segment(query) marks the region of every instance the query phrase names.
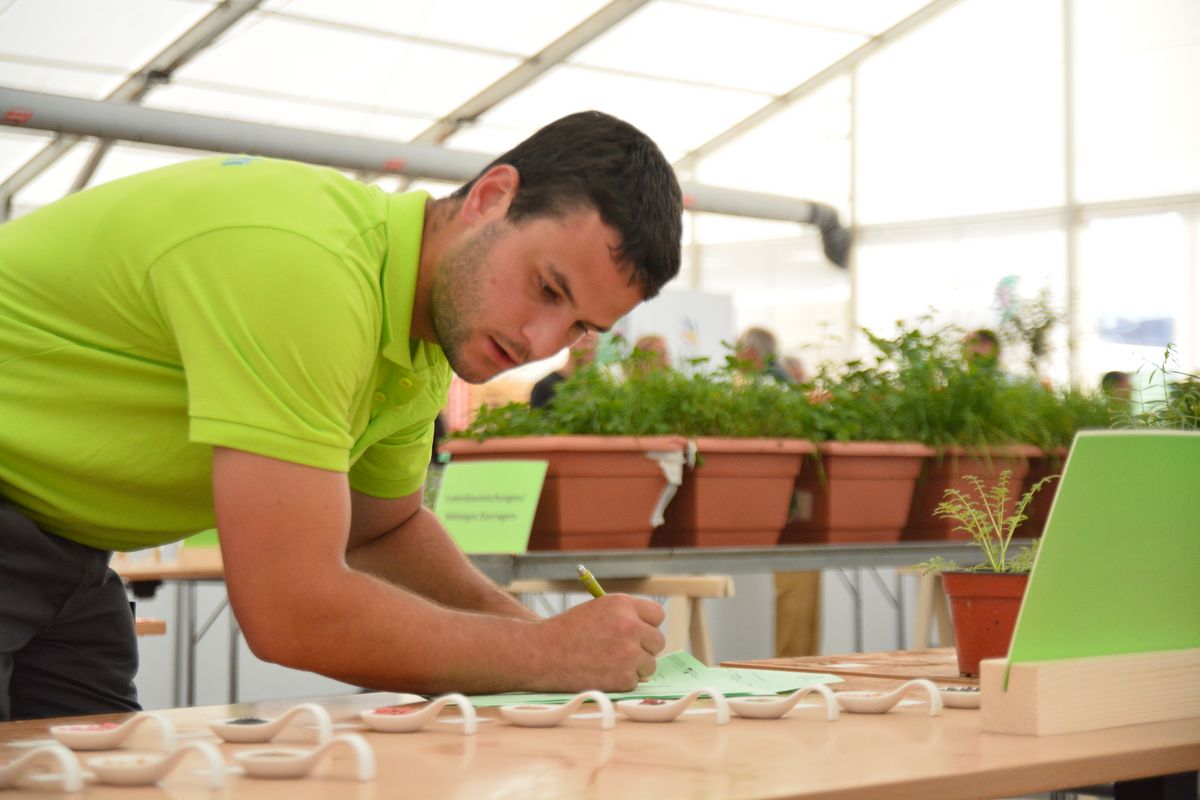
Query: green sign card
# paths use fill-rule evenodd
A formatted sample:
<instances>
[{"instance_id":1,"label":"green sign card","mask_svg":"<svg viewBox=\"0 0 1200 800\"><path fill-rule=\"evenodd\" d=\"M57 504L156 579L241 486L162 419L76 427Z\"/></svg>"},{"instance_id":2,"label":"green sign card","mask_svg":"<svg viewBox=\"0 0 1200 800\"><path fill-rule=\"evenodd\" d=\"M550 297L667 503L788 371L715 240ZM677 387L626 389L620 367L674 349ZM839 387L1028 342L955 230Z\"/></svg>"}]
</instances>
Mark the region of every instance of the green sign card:
<instances>
[{"instance_id":1,"label":"green sign card","mask_svg":"<svg viewBox=\"0 0 1200 800\"><path fill-rule=\"evenodd\" d=\"M524 553L527 549L533 520L547 468L547 461L498 461L453 461L446 465L433 511L465 553Z\"/></svg>"},{"instance_id":2,"label":"green sign card","mask_svg":"<svg viewBox=\"0 0 1200 800\"><path fill-rule=\"evenodd\" d=\"M1078 434L1066 463L1019 616L1009 655L1011 663L1184 649L1200 647L1200 432L1164 431L1098 431Z\"/></svg>"}]
</instances>

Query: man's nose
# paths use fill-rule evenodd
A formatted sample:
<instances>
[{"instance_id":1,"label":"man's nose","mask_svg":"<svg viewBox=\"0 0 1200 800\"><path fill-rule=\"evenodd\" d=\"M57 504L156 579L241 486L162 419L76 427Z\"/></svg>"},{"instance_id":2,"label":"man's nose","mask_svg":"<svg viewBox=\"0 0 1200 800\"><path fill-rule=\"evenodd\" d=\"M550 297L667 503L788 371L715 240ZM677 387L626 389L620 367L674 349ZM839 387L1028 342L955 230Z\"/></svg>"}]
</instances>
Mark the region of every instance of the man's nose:
<instances>
[{"instance_id":1,"label":"man's nose","mask_svg":"<svg viewBox=\"0 0 1200 800\"><path fill-rule=\"evenodd\" d=\"M579 337L579 331L573 320L565 317L548 315L532 321L521 331L529 345L529 360L538 360L550 357L577 341Z\"/></svg>"}]
</instances>

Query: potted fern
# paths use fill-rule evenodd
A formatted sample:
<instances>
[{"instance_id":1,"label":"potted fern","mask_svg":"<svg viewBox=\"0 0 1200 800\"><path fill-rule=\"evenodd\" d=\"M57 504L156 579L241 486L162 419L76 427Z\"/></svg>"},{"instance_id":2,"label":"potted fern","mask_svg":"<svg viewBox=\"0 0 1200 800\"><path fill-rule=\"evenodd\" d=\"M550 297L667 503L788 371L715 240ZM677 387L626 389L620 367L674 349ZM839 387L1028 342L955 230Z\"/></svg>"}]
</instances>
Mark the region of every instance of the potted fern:
<instances>
[{"instance_id":1,"label":"potted fern","mask_svg":"<svg viewBox=\"0 0 1200 800\"><path fill-rule=\"evenodd\" d=\"M1010 475L1006 469L994 484L989 485L975 475L963 476L971 491L948 488L934 514L956 523L956 528L968 534L982 552L984 560L975 566L961 569L955 562L935 558L921 565L922 570L940 572L945 592L949 599L954 627L959 672L967 676L978 675L980 659L1006 656L1037 548L1037 540L1012 552L1013 537L1026 519L1025 512L1039 490L1056 476L1047 476L1036 483L1020 497L1009 512Z\"/></svg>"}]
</instances>

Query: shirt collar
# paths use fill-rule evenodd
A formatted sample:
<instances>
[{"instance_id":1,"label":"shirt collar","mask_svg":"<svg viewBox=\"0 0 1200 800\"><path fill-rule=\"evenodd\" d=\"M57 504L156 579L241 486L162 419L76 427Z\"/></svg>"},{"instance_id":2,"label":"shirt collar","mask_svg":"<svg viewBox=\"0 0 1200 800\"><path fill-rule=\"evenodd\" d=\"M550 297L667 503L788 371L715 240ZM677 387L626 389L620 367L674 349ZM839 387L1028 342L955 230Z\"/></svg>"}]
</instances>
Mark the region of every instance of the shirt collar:
<instances>
[{"instance_id":1,"label":"shirt collar","mask_svg":"<svg viewBox=\"0 0 1200 800\"><path fill-rule=\"evenodd\" d=\"M421 343L412 341L410 335L415 291L418 273L425 208L430 195L422 190L389 196L388 219L388 249L381 280L384 310L381 353L386 359L411 370L413 366L413 358Z\"/></svg>"}]
</instances>

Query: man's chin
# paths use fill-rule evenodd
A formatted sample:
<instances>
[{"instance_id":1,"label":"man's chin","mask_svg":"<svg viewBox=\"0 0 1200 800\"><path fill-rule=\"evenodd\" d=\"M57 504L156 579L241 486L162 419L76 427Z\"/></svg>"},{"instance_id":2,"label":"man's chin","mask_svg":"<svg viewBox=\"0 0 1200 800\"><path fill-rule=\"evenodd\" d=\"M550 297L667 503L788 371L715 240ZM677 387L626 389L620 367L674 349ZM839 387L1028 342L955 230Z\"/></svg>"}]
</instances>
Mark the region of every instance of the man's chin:
<instances>
[{"instance_id":1,"label":"man's chin","mask_svg":"<svg viewBox=\"0 0 1200 800\"><path fill-rule=\"evenodd\" d=\"M460 364L451 361L451 368L459 378L467 383L476 385L485 383L509 370L507 368L502 368L492 365L481 367L476 365Z\"/></svg>"}]
</instances>

